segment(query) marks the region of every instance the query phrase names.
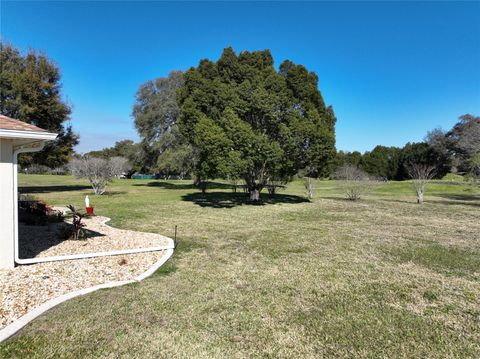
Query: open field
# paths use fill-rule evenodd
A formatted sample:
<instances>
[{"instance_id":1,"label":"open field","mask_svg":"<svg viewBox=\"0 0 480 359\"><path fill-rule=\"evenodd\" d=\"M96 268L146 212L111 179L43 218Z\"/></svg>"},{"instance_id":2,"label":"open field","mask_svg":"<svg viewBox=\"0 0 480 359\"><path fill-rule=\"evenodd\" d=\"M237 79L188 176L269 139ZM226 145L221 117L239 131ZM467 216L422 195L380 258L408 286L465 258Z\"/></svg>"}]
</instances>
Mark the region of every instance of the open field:
<instances>
[{"instance_id":1,"label":"open field","mask_svg":"<svg viewBox=\"0 0 480 359\"><path fill-rule=\"evenodd\" d=\"M348 202L337 192L333 181L318 182L313 203L303 200L303 186L298 180L263 205L246 205L242 193L234 194L219 182L204 195L192 188L189 181L148 181L118 180L113 184L109 195L90 198L97 214L112 217L112 226L173 236L173 227L178 224L180 245L172 259L153 276L141 283L98 292L66 302L36 320L14 337L0 345L0 357L47 357L226 358L303 358L336 357L375 358L383 357L480 358L480 194L469 186L454 184L430 184L423 206L417 205L410 183L393 182L384 185L359 202ZM91 193L88 184L70 177L29 175L20 177L20 187L54 205L74 204L81 207L84 195Z\"/></svg>"}]
</instances>

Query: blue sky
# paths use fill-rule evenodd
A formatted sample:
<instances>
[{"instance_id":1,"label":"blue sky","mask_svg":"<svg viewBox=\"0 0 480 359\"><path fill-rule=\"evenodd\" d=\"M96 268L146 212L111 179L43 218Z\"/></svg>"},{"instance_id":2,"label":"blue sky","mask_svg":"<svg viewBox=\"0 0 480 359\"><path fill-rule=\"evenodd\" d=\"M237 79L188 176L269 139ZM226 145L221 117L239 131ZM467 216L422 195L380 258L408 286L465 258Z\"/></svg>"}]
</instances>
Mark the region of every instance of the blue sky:
<instances>
[{"instance_id":1,"label":"blue sky","mask_svg":"<svg viewBox=\"0 0 480 359\"><path fill-rule=\"evenodd\" d=\"M81 136L81 142L77 149L81 152L113 145L115 141L126 138L137 139L131 114L135 93L141 83L157 77L165 76L171 71L197 65L201 58L217 59L225 47L231 46L237 51L270 48L277 65L286 59L302 64L319 75L319 87L327 103L332 104L337 116L337 149L367 151L378 144L402 146L409 141L421 141L428 130L436 127L451 128L458 116L467 113L480 115L480 2L311 2L307 3L273 2L242 3L160 2L10 2L2 0L1 5L1 38L24 51L29 48L43 50L62 70L63 94L73 107L72 125Z\"/></svg>"}]
</instances>

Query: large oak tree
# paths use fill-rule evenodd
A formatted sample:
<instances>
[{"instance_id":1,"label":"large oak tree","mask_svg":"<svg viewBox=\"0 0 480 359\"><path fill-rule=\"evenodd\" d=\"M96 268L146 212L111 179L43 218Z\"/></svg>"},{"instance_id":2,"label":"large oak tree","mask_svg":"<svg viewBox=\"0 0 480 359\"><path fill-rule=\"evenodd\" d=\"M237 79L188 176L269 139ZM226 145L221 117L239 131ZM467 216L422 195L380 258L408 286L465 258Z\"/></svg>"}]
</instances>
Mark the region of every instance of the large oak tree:
<instances>
[{"instance_id":1,"label":"large oak tree","mask_svg":"<svg viewBox=\"0 0 480 359\"><path fill-rule=\"evenodd\" d=\"M184 76L185 82L176 95L181 108L179 126L181 131L191 144L197 148L199 159L196 166L197 173L203 180L218 176L244 179L248 187L251 200L257 201L261 191L269 181L281 180L286 182L300 169L306 169L309 176L326 176L330 174L335 151L335 117L332 107L326 107L318 87L318 76L302 66L287 60L276 71L270 50L250 52L244 51L238 55L230 48L226 48L217 62L202 60L198 66L187 71Z\"/></svg>"},{"instance_id":2,"label":"large oak tree","mask_svg":"<svg viewBox=\"0 0 480 359\"><path fill-rule=\"evenodd\" d=\"M168 76L155 79L142 84L137 92L132 114L135 120L135 126L141 138L141 146L143 154L143 164L141 170L149 172L154 171L165 175L176 174L182 178L191 171L194 160L194 153L192 148L178 129L177 123L180 112L176 96L177 91L184 83L182 71L172 71Z\"/></svg>"},{"instance_id":3,"label":"large oak tree","mask_svg":"<svg viewBox=\"0 0 480 359\"><path fill-rule=\"evenodd\" d=\"M70 160L73 153L73 148L78 142L78 136L72 130L71 126L65 126L65 122L69 120L71 108L61 97L60 69L44 55L31 50L24 56L14 47L0 42L0 113L7 116L26 122L59 134L57 139L47 144L44 150L38 153L21 156L20 165L27 166L34 163L54 168L65 164Z\"/></svg>"}]
</instances>

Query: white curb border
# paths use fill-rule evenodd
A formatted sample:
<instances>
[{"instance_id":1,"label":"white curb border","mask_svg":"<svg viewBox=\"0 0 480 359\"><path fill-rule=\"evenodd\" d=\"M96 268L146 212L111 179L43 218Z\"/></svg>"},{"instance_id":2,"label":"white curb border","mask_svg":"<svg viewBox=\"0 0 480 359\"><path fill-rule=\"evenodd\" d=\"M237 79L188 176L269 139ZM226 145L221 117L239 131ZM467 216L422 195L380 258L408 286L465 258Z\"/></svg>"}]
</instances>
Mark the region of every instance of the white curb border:
<instances>
[{"instance_id":1,"label":"white curb border","mask_svg":"<svg viewBox=\"0 0 480 359\"><path fill-rule=\"evenodd\" d=\"M110 282L90 287L67 293L52 299L35 308L4 328L0 330L0 343L4 341L13 335L30 322L45 312L61 303L78 296L81 296L95 291L101 289L111 288L133 283L139 282L150 276L166 262L173 254L174 241L170 238L166 237L170 243L172 248L166 249L164 255L154 264L143 273L132 280Z\"/></svg>"}]
</instances>

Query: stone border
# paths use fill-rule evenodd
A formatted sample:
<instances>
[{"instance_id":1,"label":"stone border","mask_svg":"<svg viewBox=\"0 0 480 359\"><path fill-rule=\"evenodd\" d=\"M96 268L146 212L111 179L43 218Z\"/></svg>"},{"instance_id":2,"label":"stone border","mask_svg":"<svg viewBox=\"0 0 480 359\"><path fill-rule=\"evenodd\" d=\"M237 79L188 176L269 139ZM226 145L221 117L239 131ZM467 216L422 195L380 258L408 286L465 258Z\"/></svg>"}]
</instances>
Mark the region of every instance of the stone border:
<instances>
[{"instance_id":1,"label":"stone border","mask_svg":"<svg viewBox=\"0 0 480 359\"><path fill-rule=\"evenodd\" d=\"M143 273L132 280L109 282L94 286L74 291L49 300L41 305L32 310L4 328L0 330L0 343L4 341L13 335L26 325L45 312L61 303L78 296L82 296L100 289L111 288L139 282L150 276L166 262L173 254L174 241L170 238L166 237L169 241L172 248L166 249L164 255L154 264Z\"/></svg>"}]
</instances>

